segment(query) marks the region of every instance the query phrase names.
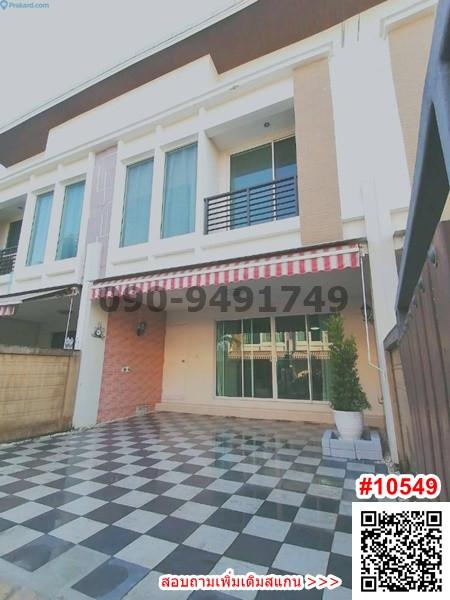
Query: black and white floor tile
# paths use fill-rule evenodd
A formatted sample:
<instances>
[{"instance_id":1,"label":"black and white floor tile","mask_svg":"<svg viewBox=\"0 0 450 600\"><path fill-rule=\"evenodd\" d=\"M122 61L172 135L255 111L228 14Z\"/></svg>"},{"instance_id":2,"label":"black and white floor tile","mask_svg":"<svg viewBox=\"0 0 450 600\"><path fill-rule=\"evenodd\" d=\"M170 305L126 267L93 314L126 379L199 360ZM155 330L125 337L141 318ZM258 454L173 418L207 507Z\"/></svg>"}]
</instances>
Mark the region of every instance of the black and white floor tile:
<instances>
[{"instance_id":1,"label":"black and white floor tile","mask_svg":"<svg viewBox=\"0 0 450 600\"><path fill-rule=\"evenodd\" d=\"M239 573L332 573L342 578L344 587L333 591L283 592L283 598L295 598L347 600L351 598L351 501L356 500L354 482L361 472L386 472L384 464L321 458L321 425L234 419L166 413L160 413L95 427L89 430L0 447L0 578L28 587L44 598L66 599L145 600L169 597L157 588L159 574L221 573L231 566ZM171 600L245 598L263 600L281 596L278 592L169 592Z\"/></svg>"}]
</instances>

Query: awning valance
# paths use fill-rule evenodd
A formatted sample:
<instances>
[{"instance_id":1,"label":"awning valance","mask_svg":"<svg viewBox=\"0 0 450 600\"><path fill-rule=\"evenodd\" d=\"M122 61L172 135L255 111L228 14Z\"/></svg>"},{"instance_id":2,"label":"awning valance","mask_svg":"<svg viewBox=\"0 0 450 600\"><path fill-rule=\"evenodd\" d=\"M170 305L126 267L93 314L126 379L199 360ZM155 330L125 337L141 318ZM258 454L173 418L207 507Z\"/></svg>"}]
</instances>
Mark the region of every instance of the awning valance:
<instances>
[{"instance_id":1,"label":"awning valance","mask_svg":"<svg viewBox=\"0 0 450 600\"><path fill-rule=\"evenodd\" d=\"M12 304L14 305L0 305L0 317L2 317L13 316L15 313L16 305Z\"/></svg>"},{"instance_id":2,"label":"awning valance","mask_svg":"<svg viewBox=\"0 0 450 600\"><path fill-rule=\"evenodd\" d=\"M14 316L15 313L18 306L28 301L43 299L50 299L65 296L77 295L79 292L77 285L72 287L68 287L56 288L20 294L14 294L7 296L0 297L0 317L5 317Z\"/></svg>"},{"instance_id":3,"label":"awning valance","mask_svg":"<svg viewBox=\"0 0 450 600\"><path fill-rule=\"evenodd\" d=\"M246 259L180 270L145 274L120 278L112 280L94 282L91 292L91 299L95 300L104 297L121 296L128 291L137 291L144 293L155 289L174 290L196 287L217 286L247 281L300 275L359 267L360 255L360 249L358 244L345 245L309 250L294 251L282 254L267 255L259 258Z\"/></svg>"}]
</instances>

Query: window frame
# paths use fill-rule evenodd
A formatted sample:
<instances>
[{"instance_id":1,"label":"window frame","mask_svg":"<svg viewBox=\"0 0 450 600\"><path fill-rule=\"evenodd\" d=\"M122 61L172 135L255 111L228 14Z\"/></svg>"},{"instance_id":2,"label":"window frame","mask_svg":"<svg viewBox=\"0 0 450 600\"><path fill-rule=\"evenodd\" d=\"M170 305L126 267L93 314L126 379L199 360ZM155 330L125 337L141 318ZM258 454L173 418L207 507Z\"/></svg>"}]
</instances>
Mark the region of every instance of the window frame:
<instances>
[{"instance_id":1,"label":"window frame","mask_svg":"<svg viewBox=\"0 0 450 600\"><path fill-rule=\"evenodd\" d=\"M276 335L276 318L284 315L276 314L264 317L256 316L247 317L247 319L262 318L270 318L271 340L272 386L273 395L269 398L259 397L251 397L243 395L244 389L242 384L242 396L226 396L217 394L217 338L218 324L227 321L241 321L241 331L243 336L243 324L244 318L240 318L218 319L214 320L214 379L213 383L214 387L214 396L215 400L227 401L232 400L244 401L283 402L299 404L318 405L328 405L330 401L329 398L318 400L312 399L313 391L313 387L311 361L311 357L309 349L309 326L308 317L314 316L314 314L295 314L294 316L305 317L305 324L306 340L308 344L308 371L309 399L280 398L278 392L277 362L275 333ZM332 313L325 313L320 315L327 318Z\"/></svg>"},{"instance_id":2,"label":"window frame","mask_svg":"<svg viewBox=\"0 0 450 600\"><path fill-rule=\"evenodd\" d=\"M33 193L34 197L33 217L28 244L25 265L27 267L32 267L42 265L45 263L48 241L48 236L54 207L55 193L55 189L52 187L42 190ZM37 214L38 203L43 196L49 195L51 193L51 202L45 240L44 244L42 261L35 262L31 262L32 248L35 241L35 230Z\"/></svg>"},{"instance_id":3,"label":"window frame","mask_svg":"<svg viewBox=\"0 0 450 600\"><path fill-rule=\"evenodd\" d=\"M246 147L233 152L228 155L228 187L230 195L228 202L228 211L230 212L231 218L227 228L229 230L235 230L244 227L253 226L281 220L288 218L298 218L299 214L298 197L296 200L292 214L278 214L277 195L275 188L272 194L272 216L260 219L256 218L255 222L246 223L244 217L244 222L240 224L243 216L238 216L235 222L233 218L233 195L237 192L245 192L245 190L250 190L250 195L253 188L258 189L261 184L256 184L245 187L236 187L234 190L232 184L232 166L234 158L263 148L270 147L271 167L271 179L267 182L267 186L274 182L285 180L287 177L276 178L276 170L275 149L277 144L287 140L293 140L295 151L294 163L295 167L295 178L298 174L297 167L297 139L294 131L288 134L278 138L271 138L261 142L254 146ZM240 197L238 203L242 201ZM250 205L252 200L250 196Z\"/></svg>"},{"instance_id":4,"label":"window frame","mask_svg":"<svg viewBox=\"0 0 450 600\"><path fill-rule=\"evenodd\" d=\"M83 222L83 214L85 206L86 188L87 181L85 177L81 177L81 178L69 181L64 184L64 191L61 210L60 216L58 236L55 255L55 261L65 260L69 260L78 256L80 237L82 232ZM61 239L61 233L63 222L64 212L65 208L66 194L67 188L82 183L84 183L83 195L81 205L80 220L78 232L77 246L75 255L71 257L64 258L62 257L58 257L58 253L60 245Z\"/></svg>"},{"instance_id":5,"label":"window frame","mask_svg":"<svg viewBox=\"0 0 450 600\"><path fill-rule=\"evenodd\" d=\"M231 158L234 156L246 153L248 152L270 144L271 145L272 175L272 181L276 180L275 179L275 143L283 141L292 138L295 140L295 144L297 144L297 140L296 135L294 131L279 138L275 138L267 139L256 145L248 146L242 148L230 153L228 156L228 187L231 192Z\"/></svg>"},{"instance_id":6,"label":"window frame","mask_svg":"<svg viewBox=\"0 0 450 600\"><path fill-rule=\"evenodd\" d=\"M136 246L149 243L150 239L151 209L153 194L155 159L153 155L150 156L146 156L137 160L131 160L123 164L125 171L125 178L122 197L122 211L120 224L119 239L118 245L120 249ZM144 163L152 163L152 180L150 188L150 192L148 210L148 229L146 241L138 242L131 244L123 244L123 240L125 217L127 206L127 197L129 168L131 168L142 164Z\"/></svg>"},{"instance_id":7,"label":"window frame","mask_svg":"<svg viewBox=\"0 0 450 600\"><path fill-rule=\"evenodd\" d=\"M177 145L172 148L167 148L164 152L164 173L162 195L161 217L160 226L160 240L169 240L176 237L195 234L197 225L197 217L198 173L198 140L196 139L181 145ZM194 219L192 231L170 235L165 234L165 216L167 208L166 195L168 171L167 167L168 163L168 156L191 147L196 147L195 176L194 208Z\"/></svg>"}]
</instances>

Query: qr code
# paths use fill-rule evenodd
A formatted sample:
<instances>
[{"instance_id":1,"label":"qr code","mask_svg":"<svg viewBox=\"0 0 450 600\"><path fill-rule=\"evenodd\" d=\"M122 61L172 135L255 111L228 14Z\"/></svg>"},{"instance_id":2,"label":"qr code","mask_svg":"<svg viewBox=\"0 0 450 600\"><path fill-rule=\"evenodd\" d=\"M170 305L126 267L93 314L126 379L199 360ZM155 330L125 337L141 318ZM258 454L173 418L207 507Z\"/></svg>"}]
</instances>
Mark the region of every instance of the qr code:
<instances>
[{"instance_id":1,"label":"qr code","mask_svg":"<svg viewBox=\"0 0 450 600\"><path fill-rule=\"evenodd\" d=\"M448 530L444 533L444 523L448 528L448 503L374 503L356 503L361 506L356 513L359 521L357 529L358 533L358 540L353 539L353 563L353 569L357 566L358 581L353 580L353 592L367 593L374 592L419 592L422 598L424 592L443 594L445 567L448 563L444 559L444 545L446 548ZM353 519L354 525L356 516L354 510Z\"/></svg>"}]
</instances>

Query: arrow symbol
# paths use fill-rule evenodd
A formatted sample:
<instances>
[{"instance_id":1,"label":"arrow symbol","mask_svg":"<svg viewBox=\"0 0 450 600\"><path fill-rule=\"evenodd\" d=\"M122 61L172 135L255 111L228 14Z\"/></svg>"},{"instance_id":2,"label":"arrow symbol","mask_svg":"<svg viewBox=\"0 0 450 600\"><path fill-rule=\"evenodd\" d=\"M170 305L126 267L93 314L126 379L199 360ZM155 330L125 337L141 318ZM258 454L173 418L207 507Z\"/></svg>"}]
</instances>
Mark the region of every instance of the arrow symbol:
<instances>
[{"instance_id":1,"label":"arrow symbol","mask_svg":"<svg viewBox=\"0 0 450 600\"><path fill-rule=\"evenodd\" d=\"M305 589L310 589L316 585L316 579L310 575L306 575L305 577L306 583L305 587L307 588Z\"/></svg>"},{"instance_id":2,"label":"arrow symbol","mask_svg":"<svg viewBox=\"0 0 450 600\"><path fill-rule=\"evenodd\" d=\"M326 578L322 575L317 575L318 580L319 580L317 584L317 589L322 589L328 582L327 578Z\"/></svg>"},{"instance_id":3,"label":"arrow symbol","mask_svg":"<svg viewBox=\"0 0 450 600\"><path fill-rule=\"evenodd\" d=\"M341 585L342 585L342 579L339 578L333 575L329 575L328 578L328 589L332 589Z\"/></svg>"}]
</instances>

